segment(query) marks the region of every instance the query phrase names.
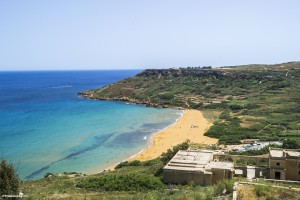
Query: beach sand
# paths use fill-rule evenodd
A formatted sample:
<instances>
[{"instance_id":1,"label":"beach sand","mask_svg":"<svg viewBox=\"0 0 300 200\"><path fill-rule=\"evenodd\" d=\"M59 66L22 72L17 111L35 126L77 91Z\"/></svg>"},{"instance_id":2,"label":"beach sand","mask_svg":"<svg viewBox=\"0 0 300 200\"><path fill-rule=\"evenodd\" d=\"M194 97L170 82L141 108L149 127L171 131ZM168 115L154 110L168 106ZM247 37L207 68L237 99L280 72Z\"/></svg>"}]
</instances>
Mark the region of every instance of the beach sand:
<instances>
[{"instance_id":1,"label":"beach sand","mask_svg":"<svg viewBox=\"0 0 300 200\"><path fill-rule=\"evenodd\" d=\"M173 146L181 143L187 140L187 139L194 143L211 144L216 144L219 139L211 138L204 136L205 131L212 125L207 119L203 117L203 115L200 111L196 110L184 110L183 115L171 126L165 129L154 134L151 139L149 146L144 151L129 159L132 160L138 160L143 161L152 159L156 158Z\"/></svg>"}]
</instances>

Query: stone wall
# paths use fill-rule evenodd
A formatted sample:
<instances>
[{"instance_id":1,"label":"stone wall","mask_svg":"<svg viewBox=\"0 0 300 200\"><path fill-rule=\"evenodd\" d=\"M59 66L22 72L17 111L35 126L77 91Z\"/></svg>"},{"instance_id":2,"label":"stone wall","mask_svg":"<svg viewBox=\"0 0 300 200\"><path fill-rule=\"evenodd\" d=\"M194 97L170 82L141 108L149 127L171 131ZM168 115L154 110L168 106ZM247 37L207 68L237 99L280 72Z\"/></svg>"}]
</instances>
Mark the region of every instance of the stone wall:
<instances>
[{"instance_id":1,"label":"stone wall","mask_svg":"<svg viewBox=\"0 0 300 200\"><path fill-rule=\"evenodd\" d=\"M212 183L212 173L195 172L191 171L176 170L172 170L164 169L163 174L163 180L165 183L182 184L188 184L207 185L211 185Z\"/></svg>"}]
</instances>

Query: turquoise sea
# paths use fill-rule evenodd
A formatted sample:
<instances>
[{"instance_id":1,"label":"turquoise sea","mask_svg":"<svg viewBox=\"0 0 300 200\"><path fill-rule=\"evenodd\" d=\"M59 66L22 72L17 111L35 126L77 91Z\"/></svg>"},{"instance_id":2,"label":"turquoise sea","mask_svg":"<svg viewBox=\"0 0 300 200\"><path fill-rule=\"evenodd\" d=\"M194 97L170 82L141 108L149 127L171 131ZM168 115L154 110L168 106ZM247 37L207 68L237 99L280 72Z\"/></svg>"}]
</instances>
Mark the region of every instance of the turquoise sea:
<instances>
[{"instance_id":1,"label":"turquoise sea","mask_svg":"<svg viewBox=\"0 0 300 200\"><path fill-rule=\"evenodd\" d=\"M78 92L103 86L130 76L137 74L139 70L116 70L112 71L41 71L19 72L0 72L0 157L13 163L21 179L35 179L43 177L46 172L58 173L74 171L85 173L98 172L137 153L146 147L149 141L151 134L174 123L181 114L181 111L174 109L166 109L150 108L143 106L110 101L87 100L77 96Z\"/></svg>"}]
</instances>

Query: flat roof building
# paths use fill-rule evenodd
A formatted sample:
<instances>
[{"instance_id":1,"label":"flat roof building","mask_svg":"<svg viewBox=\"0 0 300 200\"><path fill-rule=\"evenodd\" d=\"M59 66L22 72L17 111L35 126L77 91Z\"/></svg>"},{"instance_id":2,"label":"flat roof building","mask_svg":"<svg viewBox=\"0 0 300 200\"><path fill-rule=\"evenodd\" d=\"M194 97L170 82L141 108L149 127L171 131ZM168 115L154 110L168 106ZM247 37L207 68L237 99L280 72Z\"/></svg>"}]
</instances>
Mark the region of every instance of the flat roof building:
<instances>
[{"instance_id":1,"label":"flat roof building","mask_svg":"<svg viewBox=\"0 0 300 200\"><path fill-rule=\"evenodd\" d=\"M232 178L234 169L234 164L231 162L217 162L213 161L213 157L214 151L206 150L180 150L169 162L163 169L163 178L165 183L187 184L191 183L201 185L209 185L214 183L221 179L228 178Z\"/></svg>"},{"instance_id":2,"label":"flat roof building","mask_svg":"<svg viewBox=\"0 0 300 200\"><path fill-rule=\"evenodd\" d=\"M288 149L270 148L269 151L270 151L269 158L270 178L273 179L287 180L300 181L300 149Z\"/></svg>"},{"instance_id":3,"label":"flat roof building","mask_svg":"<svg viewBox=\"0 0 300 200\"><path fill-rule=\"evenodd\" d=\"M300 181L300 149L289 149L269 148L269 156L251 156L235 155L219 154L214 151L208 150L180 150L167 164L163 169L163 179L165 183L208 185L213 184L222 179L227 178L232 178L233 175L251 178L255 177L257 178L261 177L265 178L285 180ZM229 160L227 159L220 159L220 157L231 158L232 162L222 162L216 160ZM239 160L243 163L238 162Z\"/></svg>"}]
</instances>

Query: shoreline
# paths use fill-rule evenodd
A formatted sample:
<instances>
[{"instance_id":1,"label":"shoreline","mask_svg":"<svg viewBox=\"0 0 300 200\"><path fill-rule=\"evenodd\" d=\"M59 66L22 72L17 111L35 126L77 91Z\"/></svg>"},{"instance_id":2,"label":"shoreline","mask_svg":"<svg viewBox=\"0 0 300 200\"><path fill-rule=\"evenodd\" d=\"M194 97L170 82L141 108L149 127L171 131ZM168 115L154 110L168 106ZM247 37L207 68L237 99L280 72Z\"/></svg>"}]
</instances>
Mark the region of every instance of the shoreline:
<instances>
[{"instance_id":1,"label":"shoreline","mask_svg":"<svg viewBox=\"0 0 300 200\"><path fill-rule=\"evenodd\" d=\"M135 154L123 160L122 162L135 160L144 161L154 159L160 156L164 152L165 152L170 148L187 140L188 139L192 142L196 143L209 144L216 144L218 141L218 139L208 137L203 135L213 124L206 119L200 110L187 109L183 111L174 123L152 134L146 147ZM107 167L101 171L95 173L100 173L104 171L110 170L114 170L114 167L120 163L118 162Z\"/></svg>"},{"instance_id":2,"label":"shoreline","mask_svg":"<svg viewBox=\"0 0 300 200\"><path fill-rule=\"evenodd\" d=\"M124 160L130 161L133 160L131 159L136 160L132 158L134 158L138 156L138 155L143 153L146 150L150 148L151 148L151 146L153 142L155 135L159 134L159 133L168 129L176 124L180 118L182 118L185 112L185 110L180 110L183 112L179 114L181 115L175 120L175 122L168 126L158 131L151 134L150 138L146 147L137 153L132 156L128 159Z\"/></svg>"},{"instance_id":3,"label":"shoreline","mask_svg":"<svg viewBox=\"0 0 300 200\"><path fill-rule=\"evenodd\" d=\"M152 133L149 140L148 141L146 147L142 149L138 152L134 154L129 157L126 157L123 161L119 162L118 162L107 167L100 171L96 171L96 169L92 170L86 173L89 174L91 174L90 175L102 173L102 172L110 170L114 170L115 166L116 166L121 163L127 161L132 161L133 157L134 158L145 151L146 149L150 148L154 135L159 134L160 132L165 130L176 124L179 119L184 115L185 110L181 109L177 109L180 111L182 111L179 116L175 121L175 122L162 129ZM134 104L133 102L132 104ZM142 105L141 103L140 105Z\"/></svg>"},{"instance_id":4,"label":"shoreline","mask_svg":"<svg viewBox=\"0 0 300 200\"><path fill-rule=\"evenodd\" d=\"M157 104L153 102L140 101L140 100L130 98L126 97L119 97L115 98L105 97L94 96L94 95L92 92L95 90L86 90L88 91L79 92L78 91L77 96L85 99L95 100L106 101L113 101L126 103L128 104L143 105L147 107L160 108L170 108L184 110L187 108L174 106L167 105L163 105ZM109 86L111 86L112 85L108 85L101 88L99 89L101 90L105 89Z\"/></svg>"},{"instance_id":5,"label":"shoreline","mask_svg":"<svg viewBox=\"0 0 300 200\"><path fill-rule=\"evenodd\" d=\"M170 148L187 140L188 138L192 142L196 143L209 144L215 144L219 141L217 139L204 136L205 131L209 129L213 124L207 120L203 115L201 111L188 109L183 111L182 115L171 125L157 132L152 134L149 143L145 149L135 155L130 157L128 161L138 160L143 161L150 160L159 157L162 153L167 151Z\"/></svg>"}]
</instances>

